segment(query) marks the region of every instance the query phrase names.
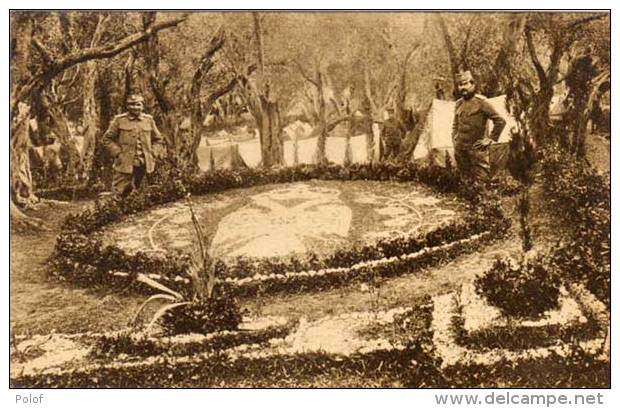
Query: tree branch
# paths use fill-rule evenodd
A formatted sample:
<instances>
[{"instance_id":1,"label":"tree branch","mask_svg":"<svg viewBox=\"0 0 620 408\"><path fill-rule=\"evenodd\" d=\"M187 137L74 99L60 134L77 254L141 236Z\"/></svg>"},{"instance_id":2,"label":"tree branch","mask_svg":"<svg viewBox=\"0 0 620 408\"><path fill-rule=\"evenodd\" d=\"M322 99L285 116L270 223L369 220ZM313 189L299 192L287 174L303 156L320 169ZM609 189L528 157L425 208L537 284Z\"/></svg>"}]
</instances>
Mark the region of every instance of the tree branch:
<instances>
[{"instance_id":1,"label":"tree branch","mask_svg":"<svg viewBox=\"0 0 620 408\"><path fill-rule=\"evenodd\" d=\"M336 126L345 121L353 119L352 118L352 116L348 115L344 116L333 119L326 124L327 133L328 132L332 131ZM322 128L323 127L319 126L314 129L313 130L307 138L311 138L317 135L322 132Z\"/></svg>"},{"instance_id":2,"label":"tree branch","mask_svg":"<svg viewBox=\"0 0 620 408\"><path fill-rule=\"evenodd\" d=\"M318 89L319 87L318 81L315 80L310 77L305 71L301 65L296 59L294 63L302 77L306 80L312 84Z\"/></svg>"},{"instance_id":3,"label":"tree branch","mask_svg":"<svg viewBox=\"0 0 620 408\"><path fill-rule=\"evenodd\" d=\"M456 75L458 72L458 64L456 60L456 52L450 35L446 24L442 14L438 12L435 17L440 28L442 32L448 53L449 58L452 71L453 82L457 81L456 80Z\"/></svg>"},{"instance_id":4,"label":"tree branch","mask_svg":"<svg viewBox=\"0 0 620 408\"><path fill-rule=\"evenodd\" d=\"M33 37L32 40L32 44L37 51L41 56L45 65L48 66L52 65L54 59L51 53L37 38Z\"/></svg>"},{"instance_id":5,"label":"tree branch","mask_svg":"<svg viewBox=\"0 0 620 408\"><path fill-rule=\"evenodd\" d=\"M533 64L539 79L541 85L546 82L546 74L544 69L541 64L535 49L531 29L527 24L524 31L525 34L527 47Z\"/></svg>"},{"instance_id":6,"label":"tree branch","mask_svg":"<svg viewBox=\"0 0 620 408\"><path fill-rule=\"evenodd\" d=\"M145 31L129 35L117 42L100 46L83 49L75 51L53 63L52 65L31 79L20 91L17 97L17 101L22 101L27 98L34 89L42 86L58 74L73 66L90 60L99 59L110 58L146 40L151 36L159 31L176 26L187 19L188 15L184 14L183 16L170 20L154 24Z\"/></svg>"},{"instance_id":7,"label":"tree branch","mask_svg":"<svg viewBox=\"0 0 620 408\"><path fill-rule=\"evenodd\" d=\"M574 29L584 24L592 21L599 20L604 18L608 15L606 14L597 14L599 15L595 15L582 18L571 23L568 28L570 30Z\"/></svg>"},{"instance_id":8,"label":"tree branch","mask_svg":"<svg viewBox=\"0 0 620 408\"><path fill-rule=\"evenodd\" d=\"M63 48L65 53L69 53L77 48L77 46L73 32L73 27L74 23L73 16L70 12L61 12L57 13L64 39L62 43Z\"/></svg>"},{"instance_id":9,"label":"tree branch","mask_svg":"<svg viewBox=\"0 0 620 408\"><path fill-rule=\"evenodd\" d=\"M99 17L91 42L90 47L94 47L97 46L100 41L103 34L105 25L110 19L110 15L104 15L106 16L99 15Z\"/></svg>"},{"instance_id":10,"label":"tree branch","mask_svg":"<svg viewBox=\"0 0 620 408\"><path fill-rule=\"evenodd\" d=\"M199 66L195 72L192 81L190 92L190 99L197 101L200 99L203 77L209 72L213 66L212 58L223 46L226 39L221 25L215 32L207 48L201 58ZM192 110L192 115L196 117L202 116L201 104L197 102Z\"/></svg>"}]
</instances>

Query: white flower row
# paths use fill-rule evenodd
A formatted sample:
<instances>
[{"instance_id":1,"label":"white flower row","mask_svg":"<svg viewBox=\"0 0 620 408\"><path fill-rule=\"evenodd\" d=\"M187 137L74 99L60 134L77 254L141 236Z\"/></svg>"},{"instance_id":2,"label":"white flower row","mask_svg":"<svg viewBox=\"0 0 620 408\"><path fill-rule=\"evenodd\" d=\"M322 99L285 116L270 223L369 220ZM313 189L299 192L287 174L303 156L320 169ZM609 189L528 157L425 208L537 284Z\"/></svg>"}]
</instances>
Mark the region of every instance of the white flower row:
<instances>
[{"instance_id":1,"label":"white flower row","mask_svg":"<svg viewBox=\"0 0 620 408\"><path fill-rule=\"evenodd\" d=\"M81 361L85 361L92 347L87 345L84 340L95 340L106 337L112 338L125 334L135 341L146 340L169 347L177 345L200 344L207 344L215 339L232 338L244 334L245 332L227 330L206 334L188 334L172 336L152 336L152 334L125 329L107 332L87 332L70 334L54 333L47 335L22 336L18 337L19 342L12 351L12 357L21 353L26 353L33 348L44 350L44 355L34 359L19 363L12 363L12 373L22 375L32 374L65 364L78 365ZM270 329L288 324L288 320L282 317L272 317L256 320L246 320L240 324L240 329L251 329L257 331ZM118 356L122 360L128 357ZM57 356L63 355L62 359Z\"/></svg>"},{"instance_id":2,"label":"white flower row","mask_svg":"<svg viewBox=\"0 0 620 408\"><path fill-rule=\"evenodd\" d=\"M576 299L587 315L594 319L604 330L610 325L610 316L606 306L581 284L572 284L568 286L568 290Z\"/></svg>"},{"instance_id":3,"label":"white flower row","mask_svg":"<svg viewBox=\"0 0 620 408\"><path fill-rule=\"evenodd\" d=\"M30 367L26 370L13 370L11 375L14 379L24 375L44 375L78 373L90 374L102 368L120 369L124 368L145 367L165 361L169 364L182 364L192 362L200 364L205 363L209 358L225 356L231 361L240 359L257 360L283 357L288 358L302 357L313 351L294 348L290 335L286 338L273 338L266 344L243 344L223 351L213 352L209 351L186 356L160 356L142 357L138 360L128 360L121 355L117 360L107 363L90 363L84 353L72 362L66 360L63 365L51 365ZM328 316L312 322L313 326L330 319L342 319L385 324L393 322L396 317L412 310L412 307L399 307L388 310L373 312L356 312L346 313L336 316ZM344 350L340 352L325 353L337 360L355 355L361 356L378 351L404 350L405 346L401 344L391 344L387 339L378 339L361 341L355 350ZM169 344L180 344L197 343L232 334L236 332L221 332L205 335L186 335L163 338L149 338ZM68 335L54 334L54 337L78 339L86 334L72 334ZM274 325L281 324L286 324L286 320L281 318L272 318ZM110 333L91 333L91 337L110 335ZM36 336L40 341L49 340L49 336ZM301 320L299 330L303 330L305 318ZM140 339L139 334L135 334L135 338ZM120 334L121 330L113 333Z\"/></svg>"},{"instance_id":4,"label":"white flower row","mask_svg":"<svg viewBox=\"0 0 620 408\"><path fill-rule=\"evenodd\" d=\"M172 357L168 356L154 356L128 361L119 360L108 363L86 363L73 368L68 368L60 366L42 367L36 370L30 370L18 372L14 371L10 374L14 381L25 375L33 375L40 376L77 374L92 375L103 369L108 370L138 368L145 368L162 363L169 367L188 363L205 364L212 358L220 359L225 356L231 362L241 359L258 361L276 358L285 358L288 364L292 363L289 359L298 357L306 361L307 351L298 351L287 347L285 339L272 339L267 346L263 344L245 344L222 351L200 353L189 356ZM405 351L405 346L400 344L394 345L383 339L376 340L367 341L365 345L359 348L355 354L361 356L379 351ZM338 360L352 356L349 354L322 353Z\"/></svg>"},{"instance_id":5,"label":"white flower row","mask_svg":"<svg viewBox=\"0 0 620 408\"><path fill-rule=\"evenodd\" d=\"M587 315L597 323L600 329L599 334L604 340L598 357L600 360L609 361L610 357L611 339L611 330L610 313L606 306L581 284L571 284L568 288L570 293L572 293L580 304Z\"/></svg>"},{"instance_id":6,"label":"white flower row","mask_svg":"<svg viewBox=\"0 0 620 408\"><path fill-rule=\"evenodd\" d=\"M252 277L240 278L224 278L222 281L235 286L240 287L254 283L261 282L279 281L339 274L355 273L368 268L373 269L378 267L385 266L402 261L415 259L427 254L430 254L449 249L456 246L474 242L490 235L492 232L486 231L479 234L470 235L470 237L437 246L424 248L414 253L368 261L361 262L349 267L330 268L297 272L287 272L283 274L256 274ZM120 271L109 271L112 276L126 277L130 275L128 273ZM190 279L179 276L175 276L173 280L176 282L190 283ZM147 275L150 279L159 280L164 279L161 275L152 273Z\"/></svg>"},{"instance_id":7,"label":"white flower row","mask_svg":"<svg viewBox=\"0 0 620 408\"><path fill-rule=\"evenodd\" d=\"M299 272L289 272L282 274L274 274L263 275L257 274L251 277L241 278L225 278L223 281L237 286L241 286L260 281L264 282L267 281L293 279L301 277L311 277L338 274L354 273L368 268L373 269L381 266L385 266L406 260L413 260L429 253L433 253L452 248L452 247L472 242L479 240L491 234L487 231L479 234L475 234L469 237L438 246L432 247L427 247L413 253L370 261L361 262L350 267L330 268L318 270L311 270Z\"/></svg>"}]
</instances>

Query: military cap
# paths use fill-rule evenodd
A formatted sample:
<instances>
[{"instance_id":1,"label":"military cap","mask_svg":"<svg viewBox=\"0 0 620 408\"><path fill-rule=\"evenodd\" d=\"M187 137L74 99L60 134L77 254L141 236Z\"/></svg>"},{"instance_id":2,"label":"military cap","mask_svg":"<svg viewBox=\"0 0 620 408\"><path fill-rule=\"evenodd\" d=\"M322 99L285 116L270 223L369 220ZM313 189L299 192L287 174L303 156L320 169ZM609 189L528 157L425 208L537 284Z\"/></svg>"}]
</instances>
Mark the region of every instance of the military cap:
<instances>
[{"instance_id":1,"label":"military cap","mask_svg":"<svg viewBox=\"0 0 620 408\"><path fill-rule=\"evenodd\" d=\"M470 71L462 71L458 73L457 72L456 78L457 82L460 82L473 81L473 77Z\"/></svg>"},{"instance_id":2,"label":"military cap","mask_svg":"<svg viewBox=\"0 0 620 408\"><path fill-rule=\"evenodd\" d=\"M143 103L144 102L144 98L141 95L137 94L132 94L127 97L127 103L132 103L139 102Z\"/></svg>"}]
</instances>

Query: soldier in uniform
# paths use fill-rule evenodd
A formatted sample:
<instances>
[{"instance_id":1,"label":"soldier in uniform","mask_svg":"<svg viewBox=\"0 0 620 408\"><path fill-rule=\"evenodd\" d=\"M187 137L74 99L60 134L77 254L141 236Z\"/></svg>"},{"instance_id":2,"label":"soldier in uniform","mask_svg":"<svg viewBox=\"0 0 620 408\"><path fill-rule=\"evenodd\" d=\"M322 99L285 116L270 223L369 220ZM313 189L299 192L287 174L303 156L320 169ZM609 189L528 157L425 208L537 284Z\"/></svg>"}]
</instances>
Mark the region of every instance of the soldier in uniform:
<instances>
[{"instance_id":1,"label":"soldier in uniform","mask_svg":"<svg viewBox=\"0 0 620 408\"><path fill-rule=\"evenodd\" d=\"M394 116L394 108L387 108L388 118L383 123L381 138L384 141L385 153L384 157L389 160L398 158L403 137L405 132L404 128Z\"/></svg>"},{"instance_id":2,"label":"soldier in uniform","mask_svg":"<svg viewBox=\"0 0 620 408\"><path fill-rule=\"evenodd\" d=\"M458 170L464 180L483 185L487 182L490 176L489 147L491 143L498 140L505 126L506 122L484 96L475 93L476 87L471 73L468 71L457 74L457 89L461 98L456 101L455 114L452 134L455 150L455 158ZM485 136L487 120L491 120L493 124L493 130L489 136Z\"/></svg>"},{"instance_id":3,"label":"soldier in uniform","mask_svg":"<svg viewBox=\"0 0 620 408\"><path fill-rule=\"evenodd\" d=\"M144 180L146 174L153 173L155 166L155 160L164 152L163 139L151 115L143 113L143 96L134 94L129 96L127 100L127 112L114 117L103 137L103 145L114 159L113 170L112 191L115 197L120 198L125 197L134 190L139 188Z\"/></svg>"}]
</instances>

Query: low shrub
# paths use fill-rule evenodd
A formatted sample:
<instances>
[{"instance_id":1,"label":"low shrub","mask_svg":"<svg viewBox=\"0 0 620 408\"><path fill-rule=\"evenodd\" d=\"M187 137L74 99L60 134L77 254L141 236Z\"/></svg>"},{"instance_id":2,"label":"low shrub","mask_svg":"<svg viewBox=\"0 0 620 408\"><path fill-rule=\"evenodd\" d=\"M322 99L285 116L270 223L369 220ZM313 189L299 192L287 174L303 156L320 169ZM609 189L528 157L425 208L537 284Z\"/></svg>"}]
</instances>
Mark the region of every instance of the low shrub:
<instances>
[{"instance_id":1,"label":"low shrub","mask_svg":"<svg viewBox=\"0 0 620 408\"><path fill-rule=\"evenodd\" d=\"M240 308L234 296L226 290L224 286L216 286L211 297L206 298L197 299L185 305L167 311L162 317L160 323L165 335L173 335L191 333L207 334L219 331L230 330L236 330L242 319Z\"/></svg>"},{"instance_id":2,"label":"low shrub","mask_svg":"<svg viewBox=\"0 0 620 408\"><path fill-rule=\"evenodd\" d=\"M507 316L521 318L536 318L541 316L544 312L558 307L560 280L558 276L550 270L549 266L540 258L531 260L525 260L519 263L515 263L509 259L498 259L486 273L476 278L474 283L477 293L485 298L489 304L497 307Z\"/></svg>"},{"instance_id":3,"label":"low shrub","mask_svg":"<svg viewBox=\"0 0 620 408\"><path fill-rule=\"evenodd\" d=\"M90 356L94 358L107 358L120 355L121 354L147 356L159 355L165 352L165 349L160 345L145 337L134 338L130 332L122 332L118 334L110 336L103 336L97 339L90 351Z\"/></svg>"}]
</instances>

